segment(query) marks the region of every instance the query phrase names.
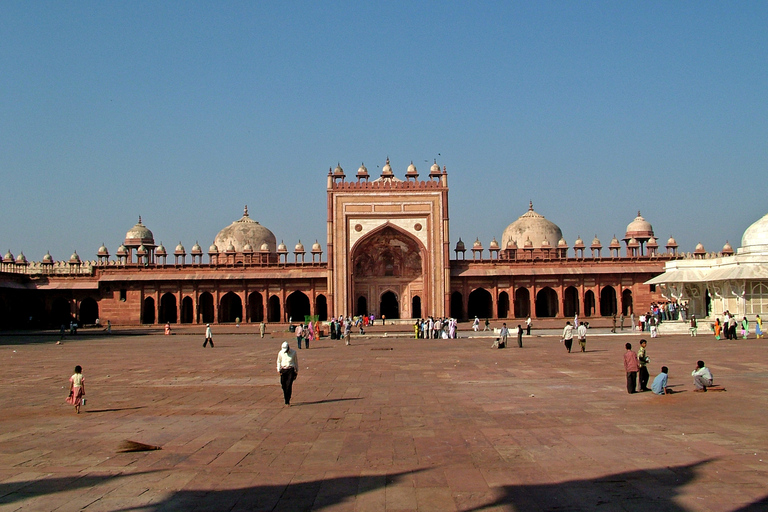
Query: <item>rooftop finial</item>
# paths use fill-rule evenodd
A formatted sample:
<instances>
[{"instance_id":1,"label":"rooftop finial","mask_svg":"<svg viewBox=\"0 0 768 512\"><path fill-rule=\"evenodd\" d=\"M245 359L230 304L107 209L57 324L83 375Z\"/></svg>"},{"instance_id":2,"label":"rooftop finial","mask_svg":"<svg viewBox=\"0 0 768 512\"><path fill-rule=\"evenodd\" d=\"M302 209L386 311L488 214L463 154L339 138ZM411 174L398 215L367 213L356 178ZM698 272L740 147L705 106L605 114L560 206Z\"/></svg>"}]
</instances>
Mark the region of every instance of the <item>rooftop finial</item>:
<instances>
[{"instance_id":1,"label":"rooftop finial","mask_svg":"<svg viewBox=\"0 0 768 512\"><path fill-rule=\"evenodd\" d=\"M142 224L142 220L141 215L139 215L138 220L138 224Z\"/></svg>"},{"instance_id":2,"label":"rooftop finial","mask_svg":"<svg viewBox=\"0 0 768 512\"><path fill-rule=\"evenodd\" d=\"M529 211L533 211L533 207L532 200L529 200Z\"/></svg>"},{"instance_id":3,"label":"rooftop finial","mask_svg":"<svg viewBox=\"0 0 768 512\"><path fill-rule=\"evenodd\" d=\"M249 215L248 211L248 207L246 204L244 207L244 217L248 217Z\"/></svg>"},{"instance_id":4,"label":"rooftop finial","mask_svg":"<svg viewBox=\"0 0 768 512\"><path fill-rule=\"evenodd\" d=\"M637 216L640 217L641 217L641 213L639 209L638 212Z\"/></svg>"}]
</instances>

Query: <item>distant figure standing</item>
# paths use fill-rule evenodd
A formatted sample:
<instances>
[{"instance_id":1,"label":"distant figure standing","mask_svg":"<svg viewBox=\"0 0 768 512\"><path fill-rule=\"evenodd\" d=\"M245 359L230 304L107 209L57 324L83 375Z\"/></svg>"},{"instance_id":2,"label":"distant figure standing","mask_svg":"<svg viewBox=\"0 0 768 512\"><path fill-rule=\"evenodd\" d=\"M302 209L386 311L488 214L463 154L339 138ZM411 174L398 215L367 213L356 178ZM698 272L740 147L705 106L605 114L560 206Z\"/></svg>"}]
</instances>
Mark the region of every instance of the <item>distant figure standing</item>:
<instances>
[{"instance_id":1,"label":"distant figure standing","mask_svg":"<svg viewBox=\"0 0 768 512\"><path fill-rule=\"evenodd\" d=\"M277 356L277 371L280 375L280 381L284 396L285 405L290 406L290 402L292 394L292 387L293 381L298 377L298 358L295 350L290 349L288 342L283 342L280 350Z\"/></svg>"},{"instance_id":2,"label":"distant figure standing","mask_svg":"<svg viewBox=\"0 0 768 512\"><path fill-rule=\"evenodd\" d=\"M631 329L634 333L636 327L635 322L635 316L633 311L630 315Z\"/></svg>"},{"instance_id":3,"label":"distant figure standing","mask_svg":"<svg viewBox=\"0 0 768 512\"><path fill-rule=\"evenodd\" d=\"M264 338L266 329L265 323L262 321L259 326L260 337L263 338Z\"/></svg>"},{"instance_id":4,"label":"distant figure standing","mask_svg":"<svg viewBox=\"0 0 768 512\"><path fill-rule=\"evenodd\" d=\"M584 322L580 322L580 323L577 329L577 334L581 350L581 352L585 352L587 334L587 330Z\"/></svg>"},{"instance_id":5,"label":"distant figure standing","mask_svg":"<svg viewBox=\"0 0 768 512\"><path fill-rule=\"evenodd\" d=\"M500 343L505 349L507 345L508 331L507 324L505 323L504 322L500 332Z\"/></svg>"},{"instance_id":6,"label":"distant figure standing","mask_svg":"<svg viewBox=\"0 0 768 512\"><path fill-rule=\"evenodd\" d=\"M480 322L478 317L476 315L472 326L472 327L475 332L477 332L479 329Z\"/></svg>"},{"instance_id":7,"label":"distant figure standing","mask_svg":"<svg viewBox=\"0 0 768 512\"><path fill-rule=\"evenodd\" d=\"M611 332L613 333L617 332L616 331L617 318L615 312L612 316L612 325Z\"/></svg>"},{"instance_id":8,"label":"distant figure standing","mask_svg":"<svg viewBox=\"0 0 768 512\"><path fill-rule=\"evenodd\" d=\"M763 334L762 327L762 320L759 314L758 316L757 314L755 323L756 339L758 339L762 338Z\"/></svg>"},{"instance_id":9,"label":"distant figure standing","mask_svg":"<svg viewBox=\"0 0 768 512\"><path fill-rule=\"evenodd\" d=\"M563 341L569 354L571 352L573 337L573 328L570 322L566 322L566 326L564 327L563 334Z\"/></svg>"},{"instance_id":10,"label":"distant figure standing","mask_svg":"<svg viewBox=\"0 0 768 512\"><path fill-rule=\"evenodd\" d=\"M689 332L691 337L696 337L697 335L697 321L695 315L691 316Z\"/></svg>"},{"instance_id":11,"label":"distant figure standing","mask_svg":"<svg viewBox=\"0 0 768 512\"><path fill-rule=\"evenodd\" d=\"M298 324L295 329L294 332L296 337L298 349L302 349L303 329L302 324Z\"/></svg>"},{"instance_id":12,"label":"distant figure standing","mask_svg":"<svg viewBox=\"0 0 768 512\"><path fill-rule=\"evenodd\" d=\"M742 327L741 331L743 339L747 339L749 332L749 323L747 317L745 316L742 321Z\"/></svg>"},{"instance_id":13,"label":"distant figure standing","mask_svg":"<svg viewBox=\"0 0 768 512\"><path fill-rule=\"evenodd\" d=\"M523 330L521 325L517 325L517 336L518 346L519 348L523 348Z\"/></svg>"},{"instance_id":14,"label":"distant figure standing","mask_svg":"<svg viewBox=\"0 0 768 512\"><path fill-rule=\"evenodd\" d=\"M171 327L169 322L168 321L165 325L164 332L165 335L170 335L171 333Z\"/></svg>"},{"instance_id":15,"label":"distant figure standing","mask_svg":"<svg viewBox=\"0 0 768 512\"><path fill-rule=\"evenodd\" d=\"M351 322L348 318L344 324L344 335L345 343L347 346L351 345Z\"/></svg>"},{"instance_id":16,"label":"distant figure standing","mask_svg":"<svg viewBox=\"0 0 768 512\"><path fill-rule=\"evenodd\" d=\"M623 312L622 313L619 318L620 322L620 330L624 331L625 316Z\"/></svg>"},{"instance_id":17,"label":"distant figure standing","mask_svg":"<svg viewBox=\"0 0 768 512\"><path fill-rule=\"evenodd\" d=\"M526 335L530 336L531 332L532 320L530 315L528 315L526 319Z\"/></svg>"},{"instance_id":18,"label":"distant figure standing","mask_svg":"<svg viewBox=\"0 0 768 512\"><path fill-rule=\"evenodd\" d=\"M385 324L386 316L384 315L382 315L382 326L386 325Z\"/></svg>"},{"instance_id":19,"label":"distant figure standing","mask_svg":"<svg viewBox=\"0 0 768 512\"><path fill-rule=\"evenodd\" d=\"M206 324L205 340L203 344L203 348L205 348L208 342L209 344L210 342L211 348L214 348L214 344L212 338L212 332L210 324Z\"/></svg>"},{"instance_id":20,"label":"distant figure standing","mask_svg":"<svg viewBox=\"0 0 768 512\"><path fill-rule=\"evenodd\" d=\"M641 391L648 391L647 385L649 380L649 373L647 369L647 365L650 361L646 351L647 343L646 339L640 339L640 348L637 353L638 364L639 368L639 383Z\"/></svg>"},{"instance_id":21,"label":"distant figure standing","mask_svg":"<svg viewBox=\"0 0 768 512\"><path fill-rule=\"evenodd\" d=\"M112 330L112 327L111 320L108 320L107 325L107 333L110 334L111 334Z\"/></svg>"},{"instance_id":22,"label":"distant figure standing","mask_svg":"<svg viewBox=\"0 0 768 512\"><path fill-rule=\"evenodd\" d=\"M483 332L491 330L490 329L490 323L488 318L487 317L484 323L484 330Z\"/></svg>"},{"instance_id":23,"label":"distant figure standing","mask_svg":"<svg viewBox=\"0 0 768 512\"><path fill-rule=\"evenodd\" d=\"M633 352L631 343L626 343L625 345L626 351L624 355L624 367L626 374L626 384L628 393L632 394L636 392L636 383L639 366L637 355Z\"/></svg>"},{"instance_id":24,"label":"distant figure standing","mask_svg":"<svg viewBox=\"0 0 768 512\"><path fill-rule=\"evenodd\" d=\"M85 393L84 382L84 378L82 374L82 369L80 365L77 365L74 370L74 374L69 378L70 384L69 395L66 400L68 404L73 405L77 414L80 414L80 408L83 402Z\"/></svg>"}]
</instances>

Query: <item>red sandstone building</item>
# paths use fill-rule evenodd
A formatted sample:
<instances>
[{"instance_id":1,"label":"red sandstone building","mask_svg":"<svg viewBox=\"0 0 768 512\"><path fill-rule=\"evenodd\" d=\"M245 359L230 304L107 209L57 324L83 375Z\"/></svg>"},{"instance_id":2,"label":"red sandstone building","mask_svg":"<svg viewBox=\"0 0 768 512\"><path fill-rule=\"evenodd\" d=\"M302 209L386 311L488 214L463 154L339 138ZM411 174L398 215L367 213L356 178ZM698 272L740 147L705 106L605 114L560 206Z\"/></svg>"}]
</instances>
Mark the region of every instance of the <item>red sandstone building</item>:
<instances>
[{"instance_id":1,"label":"red sandstone building","mask_svg":"<svg viewBox=\"0 0 768 512\"><path fill-rule=\"evenodd\" d=\"M372 181L364 165L350 181L340 166L328 171L326 249L316 242L308 252L300 242L290 251L270 230L250 218L246 207L243 217L220 231L206 252L197 242L188 253L181 243L171 251L156 243L152 232L139 219L112 256L106 246L99 247L94 261L83 261L75 252L68 261L56 261L47 253L40 262L29 262L23 254L6 254L0 265L0 325L7 327L53 327L75 319L84 325L96 322L130 325L176 323L281 323L315 314L322 320L334 315L373 314L395 320L434 316L501 319L592 317L646 311L651 302L663 299L647 281L663 272L665 262L677 258L677 244L670 238L661 254L650 224L639 215L628 225L622 244L615 237L605 249L596 237L588 246L579 237L570 248L558 227L533 210L533 206L503 231L500 245L494 238L485 249L478 239L468 250L461 238L451 247L449 232L447 171L434 163L426 180L421 180L414 164L409 165L403 180L395 177L388 159L380 176Z\"/></svg>"}]
</instances>

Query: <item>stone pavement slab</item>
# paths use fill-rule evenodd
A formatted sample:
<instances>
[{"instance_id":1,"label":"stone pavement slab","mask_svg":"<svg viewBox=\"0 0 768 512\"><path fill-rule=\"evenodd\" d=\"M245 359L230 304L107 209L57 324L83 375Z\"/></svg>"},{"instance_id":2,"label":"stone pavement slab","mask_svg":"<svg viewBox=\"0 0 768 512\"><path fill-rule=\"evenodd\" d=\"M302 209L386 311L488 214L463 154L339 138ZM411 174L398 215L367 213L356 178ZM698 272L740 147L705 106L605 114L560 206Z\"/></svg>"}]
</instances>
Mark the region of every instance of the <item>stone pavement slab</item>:
<instances>
[{"instance_id":1,"label":"stone pavement slab","mask_svg":"<svg viewBox=\"0 0 768 512\"><path fill-rule=\"evenodd\" d=\"M0 401L0 511L79 510L96 511L139 510L508 511L616 510L621 511L768 511L768 432L765 427L768 369L766 340L715 341L711 336L663 336L648 342L652 378L663 364L670 368L670 383L679 393L661 398L650 393L626 394L622 360L625 341L638 345L641 334L590 335L586 353L567 353L554 335L526 337L524 349L491 350L491 339L476 337L453 340L414 340L398 336L353 338L352 347L326 338L299 352L300 370L291 407L284 407L274 362L283 337L261 339L248 331L218 335L215 348L203 349L197 336L129 335L89 336L55 345L54 340L4 335L0 353L9 377ZM63 402L74 365L84 367L88 404L78 416ZM693 393L690 373L697 359L705 360L726 393ZM159 451L119 453L120 444L127 439L163 447Z\"/></svg>"}]
</instances>

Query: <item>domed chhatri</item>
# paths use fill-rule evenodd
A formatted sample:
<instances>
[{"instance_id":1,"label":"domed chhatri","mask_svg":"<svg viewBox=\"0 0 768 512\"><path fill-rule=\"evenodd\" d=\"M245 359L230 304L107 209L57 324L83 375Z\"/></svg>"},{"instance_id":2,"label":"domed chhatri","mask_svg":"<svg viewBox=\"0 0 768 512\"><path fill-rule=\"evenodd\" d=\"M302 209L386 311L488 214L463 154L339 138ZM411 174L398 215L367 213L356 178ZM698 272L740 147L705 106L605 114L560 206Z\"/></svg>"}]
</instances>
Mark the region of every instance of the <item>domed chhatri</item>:
<instances>
[{"instance_id":1,"label":"domed chhatri","mask_svg":"<svg viewBox=\"0 0 768 512\"><path fill-rule=\"evenodd\" d=\"M249 217L247 204L244 209L244 214L242 218L234 222L220 231L216 236L214 242L215 245L222 248L228 248L231 244L234 248L235 252L240 253L244 252L245 245L249 243L251 247L260 247L265 241L268 245L271 253L276 253L276 239L274 234L268 229Z\"/></svg>"},{"instance_id":2,"label":"domed chhatri","mask_svg":"<svg viewBox=\"0 0 768 512\"><path fill-rule=\"evenodd\" d=\"M741 247L738 252L741 253L768 253L768 213L747 228L742 237Z\"/></svg>"},{"instance_id":3,"label":"domed chhatri","mask_svg":"<svg viewBox=\"0 0 768 512\"><path fill-rule=\"evenodd\" d=\"M142 222L141 216L139 216L137 224L132 227L126 234L124 245L127 247L138 247L142 245L154 247L154 237L152 231L147 228Z\"/></svg>"},{"instance_id":4,"label":"domed chhatri","mask_svg":"<svg viewBox=\"0 0 768 512\"><path fill-rule=\"evenodd\" d=\"M641 215L639 210L637 216L633 221L629 223L624 238L622 239L628 246L630 240L634 239L639 247L641 255L643 252L643 246L650 238L654 237L653 229L650 223Z\"/></svg>"},{"instance_id":5,"label":"domed chhatri","mask_svg":"<svg viewBox=\"0 0 768 512\"><path fill-rule=\"evenodd\" d=\"M520 247L524 247L527 240L529 239L534 248L541 248L545 240L549 243L549 247L557 247L559 240L563 237L561 229L542 215L534 211L532 202L530 202L528 211L512 223L507 226L503 233L501 246L506 247L511 239Z\"/></svg>"}]
</instances>

